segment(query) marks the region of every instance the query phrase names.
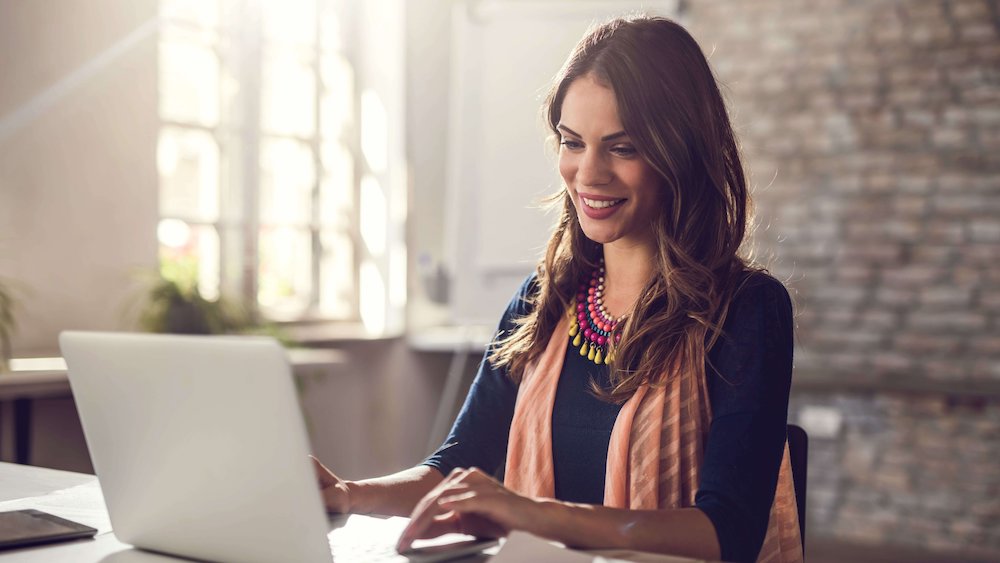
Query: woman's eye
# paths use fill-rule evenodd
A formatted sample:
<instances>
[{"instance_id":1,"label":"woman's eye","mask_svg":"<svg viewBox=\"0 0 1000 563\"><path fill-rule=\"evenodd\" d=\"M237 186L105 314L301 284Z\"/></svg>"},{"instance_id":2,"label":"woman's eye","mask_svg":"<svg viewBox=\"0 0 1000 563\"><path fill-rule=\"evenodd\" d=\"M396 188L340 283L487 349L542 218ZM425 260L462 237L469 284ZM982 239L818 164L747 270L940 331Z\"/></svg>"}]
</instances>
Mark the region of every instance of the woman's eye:
<instances>
[{"instance_id":1,"label":"woman's eye","mask_svg":"<svg viewBox=\"0 0 1000 563\"><path fill-rule=\"evenodd\" d=\"M563 146L569 149L577 149L582 148L583 144L578 141L573 139L562 139L560 143Z\"/></svg>"},{"instance_id":2,"label":"woman's eye","mask_svg":"<svg viewBox=\"0 0 1000 563\"><path fill-rule=\"evenodd\" d=\"M611 148L611 151L615 154L621 156L633 156L638 153L635 148L631 146L625 145L618 145Z\"/></svg>"}]
</instances>

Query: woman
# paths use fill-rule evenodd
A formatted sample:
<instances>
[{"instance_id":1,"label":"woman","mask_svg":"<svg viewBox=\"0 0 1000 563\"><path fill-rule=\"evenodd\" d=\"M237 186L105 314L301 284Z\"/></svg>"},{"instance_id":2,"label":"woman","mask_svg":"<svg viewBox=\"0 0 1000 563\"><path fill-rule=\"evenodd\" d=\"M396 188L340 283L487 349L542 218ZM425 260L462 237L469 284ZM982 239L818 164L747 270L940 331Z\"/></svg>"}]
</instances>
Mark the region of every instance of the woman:
<instances>
[{"instance_id":1,"label":"woman","mask_svg":"<svg viewBox=\"0 0 1000 563\"><path fill-rule=\"evenodd\" d=\"M513 298L446 444L420 466L391 476L345 483L316 462L329 510L413 515L398 544L402 551L415 539L455 531L498 537L516 528L582 548L621 548L727 560L801 560L802 553L785 443L792 346L791 304L782 285L738 256L747 225L748 194L742 166L723 100L702 52L688 33L669 19L615 19L590 31L570 55L546 101L548 123L559 141L562 214L541 264ZM503 468L502 482L491 476Z\"/></svg>"}]
</instances>

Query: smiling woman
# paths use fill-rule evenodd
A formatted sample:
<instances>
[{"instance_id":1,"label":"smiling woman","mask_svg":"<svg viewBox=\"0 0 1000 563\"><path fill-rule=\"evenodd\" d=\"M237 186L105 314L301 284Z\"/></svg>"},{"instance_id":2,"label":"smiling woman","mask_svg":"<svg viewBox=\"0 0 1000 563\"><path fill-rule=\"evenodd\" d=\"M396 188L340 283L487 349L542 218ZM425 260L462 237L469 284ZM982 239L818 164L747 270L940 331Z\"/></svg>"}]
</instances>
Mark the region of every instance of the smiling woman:
<instances>
[{"instance_id":1,"label":"smiling woman","mask_svg":"<svg viewBox=\"0 0 1000 563\"><path fill-rule=\"evenodd\" d=\"M398 547L405 551L415 539L456 531L497 537L517 528L579 548L623 548L727 560L802 561L802 550L785 434L791 373L792 305L782 285L737 253L746 233L749 198L739 153L723 100L709 65L694 39L676 23L659 17L615 19L590 30L575 48L554 83L546 102L547 123L558 139L562 211L544 258L511 301L446 443L419 467L383 478L348 483L317 465L328 508L335 511L413 513Z\"/></svg>"},{"instance_id":2,"label":"smiling woman","mask_svg":"<svg viewBox=\"0 0 1000 563\"><path fill-rule=\"evenodd\" d=\"M626 247L648 246L653 233L652 226L659 208L660 178L646 160L640 156L620 122L614 91L599 82L595 75L589 74L570 84L564 99L560 123L556 126L562 137L559 158L559 170L577 212L582 230L590 240L604 245L613 244Z\"/></svg>"}]
</instances>

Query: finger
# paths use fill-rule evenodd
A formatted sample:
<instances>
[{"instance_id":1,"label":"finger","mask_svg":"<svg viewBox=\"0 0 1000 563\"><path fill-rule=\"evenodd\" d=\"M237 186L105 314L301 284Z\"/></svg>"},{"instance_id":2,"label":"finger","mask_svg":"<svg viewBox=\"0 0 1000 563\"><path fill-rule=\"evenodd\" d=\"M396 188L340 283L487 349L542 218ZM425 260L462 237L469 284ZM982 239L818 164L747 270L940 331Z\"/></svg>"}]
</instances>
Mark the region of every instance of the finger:
<instances>
[{"instance_id":1,"label":"finger","mask_svg":"<svg viewBox=\"0 0 1000 563\"><path fill-rule=\"evenodd\" d=\"M465 512L455 509L448 510L432 520L433 524L413 539L429 538L450 532L456 532L484 538L497 538L507 535L507 529L485 514L478 514L472 511Z\"/></svg>"},{"instance_id":2,"label":"finger","mask_svg":"<svg viewBox=\"0 0 1000 563\"><path fill-rule=\"evenodd\" d=\"M402 553L407 551L411 548L413 541L418 539L431 538L439 536L446 533L458 531L458 515L453 510L429 519L424 523L418 527L407 527L400 536L397 542L396 551Z\"/></svg>"},{"instance_id":3,"label":"finger","mask_svg":"<svg viewBox=\"0 0 1000 563\"><path fill-rule=\"evenodd\" d=\"M438 502L442 510L457 512L461 518L461 523L466 527L462 531L469 534L488 537L500 537L507 534L512 524L512 519L510 499L502 495L493 494L489 491L481 492L470 491L465 493L441 497Z\"/></svg>"},{"instance_id":4,"label":"finger","mask_svg":"<svg viewBox=\"0 0 1000 563\"><path fill-rule=\"evenodd\" d=\"M337 480L333 473L314 456L309 455L318 481L322 488L326 488L334 484L336 484Z\"/></svg>"},{"instance_id":5,"label":"finger","mask_svg":"<svg viewBox=\"0 0 1000 563\"><path fill-rule=\"evenodd\" d=\"M449 510L460 510L474 512L477 503L473 499L479 497L475 491L467 491L454 494L443 495L437 499L438 505ZM470 501L464 503L462 501Z\"/></svg>"},{"instance_id":6,"label":"finger","mask_svg":"<svg viewBox=\"0 0 1000 563\"><path fill-rule=\"evenodd\" d=\"M478 514L470 513L463 513L459 512L457 523L459 532L475 536L481 538L498 538L507 535L508 530L498 523L491 519Z\"/></svg>"},{"instance_id":7,"label":"finger","mask_svg":"<svg viewBox=\"0 0 1000 563\"><path fill-rule=\"evenodd\" d=\"M438 505L436 491L432 491L422 499L414 511L408 524L401 534L397 544L397 551L403 551L409 548L413 540L419 538L424 537L427 532L436 522L441 520L439 516L446 512Z\"/></svg>"},{"instance_id":8,"label":"finger","mask_svg":"<svg viewBox=\"0 0 1000 563\"><path fill-rule=\"evenodd\" d=\"M411 515L407 530L416 530L426 525L427 521L435 517L443 512L438 506L437 501L442 495L449 496L465 492L469 486L456 480L457 481L444 482L440 484L422 498L418 503Z\"/></svg>"},{"instance_id":9,"label":"finger","mask_svg":"<svg viewBox=\"0 0 1000 563\"><path fill-rule=\"evenodd\" d=\"M493 538L505 535L503 529L494 522L477 514L456 512L450 510L433 518L428 526L422 532L412 539L418 539L433 538L448 533L460 533L472 535L478 537L488 537Z\"/></svg>"},{"instance_id":10,"label":"finger","mask_svg":"<svg viewBox=\"0 0 1000 563\"><path fill-rule=\"evenodd\" d=\"M465 481L473 471L469 469L456 468L451 471L447 477L420 500L412 513L410 522L401 535L397 545L397 551L408 548L413 539L417 539L421 537L435 537L426 535L431 526L433 520L444 511L438 506L437 500L443 495L451 495L463 491L470 486Z\"/></svg>"},{"instance_id":11,"label":"finger","mask_svg":"<svg viewBox=\"0 0 1000 563\"><path fill-rule=\"evenodd\" d=\"M497 508L496 503L492 502L492 495L477 494L476 492L468 492L458 494L443 496L436 501L442 511L455 511L463 514L474 515L478 515L487 518L494 518L499 515L495 513Z\"/></svg>"}]
</instances>

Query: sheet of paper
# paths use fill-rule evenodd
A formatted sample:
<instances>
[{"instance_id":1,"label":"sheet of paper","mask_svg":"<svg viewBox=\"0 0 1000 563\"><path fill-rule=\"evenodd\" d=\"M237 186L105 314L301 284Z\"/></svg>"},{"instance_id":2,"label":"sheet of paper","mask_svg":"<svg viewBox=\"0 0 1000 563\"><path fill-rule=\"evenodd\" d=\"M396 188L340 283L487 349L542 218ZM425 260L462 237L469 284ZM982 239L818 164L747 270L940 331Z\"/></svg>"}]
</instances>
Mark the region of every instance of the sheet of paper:
<instances>
[{"instance_id":1,"label":"sheet of paper","mask_svg":"<svg viewBox=\"0 0 1000 563\"><path fill-rule=\"evenodd\" d=\"M5 511L25 509L35 509L68 519L98 529L98 535L110 532L112 528L99 483L95 480L89 483L60 490L44 495L0 502L0 511Z\"/></svg>"},{"instance_id":2,"label":"sheet of paper","mask_svg":"<svg viewBox=\"0 0 1000 563\"><path fill-rule=\"evenodd\" d=\"M545 561L549 563L603 563L624 562L624 560L612 559L583 552L567 549L549 541L521 531L512 531L498 552L490 561L490 563L520 563L526 561Z\"/></svg>"},{"instance_id":3,"label":"sheet of paper","mask_svg":"<svg viewBox=\"0 0 1000 563\"><path fill-rule=\"evenodd\" d=\"M550 563L697 563L701 561L683 557L624 550L608 550L578 551L565 548L558 544L521 531L513 531L504 542L495 556L491 559L489 563L519 563L525 561L543 561Z\"/></svg>"}]
</instances>

